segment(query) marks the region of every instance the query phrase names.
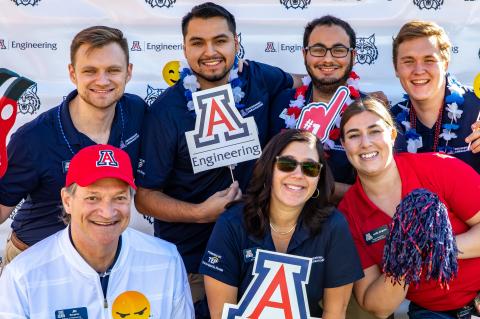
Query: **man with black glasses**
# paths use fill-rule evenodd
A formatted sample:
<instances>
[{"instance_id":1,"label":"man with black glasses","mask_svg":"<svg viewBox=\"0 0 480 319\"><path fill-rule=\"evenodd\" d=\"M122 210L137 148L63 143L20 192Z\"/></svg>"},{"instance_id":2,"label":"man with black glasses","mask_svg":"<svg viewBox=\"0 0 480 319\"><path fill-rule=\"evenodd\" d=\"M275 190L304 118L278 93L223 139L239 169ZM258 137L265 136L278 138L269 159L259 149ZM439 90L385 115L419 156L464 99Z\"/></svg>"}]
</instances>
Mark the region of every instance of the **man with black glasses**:
<instances>
[{"instance_id":1,"label":"man with black glasses","mask_svg":"<svg viewBox=\"0 0 480 319\"><path fill-rule=\"evenodd\" d=\"M354 31L348 23L335 17L328 15L312 21L306 25L303 40L303 53L305 66L310 78L305 78L303 86L297 89L290 89L285 91L277 97L273 104L274 111L281 115L274 119L273 134L285 128L293 128L302 108L312 102L323 102L328 104L337 89L341 86L348 86L350 91L350 98L346 101L345 107L353 100L361 96L356 85L358 78L352 70L356 54L355 50L356 36ZM329 138L324 145L325 150L329 154L328 163L334 175L336 184L335 191L336 195L339 199L348 188L355 181L355 173L346 156L339 139L339 130L340 116L338 116L332 129L329 134Z\"/></svg>"}]
</instances>

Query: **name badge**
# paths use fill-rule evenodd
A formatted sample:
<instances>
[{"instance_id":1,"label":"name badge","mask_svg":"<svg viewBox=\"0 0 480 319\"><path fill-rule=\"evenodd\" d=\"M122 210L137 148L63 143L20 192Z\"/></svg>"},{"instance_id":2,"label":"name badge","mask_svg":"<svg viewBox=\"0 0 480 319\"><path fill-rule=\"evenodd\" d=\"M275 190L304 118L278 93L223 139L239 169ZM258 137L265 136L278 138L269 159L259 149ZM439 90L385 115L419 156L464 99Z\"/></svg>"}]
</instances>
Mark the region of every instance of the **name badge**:
<instances>
[{"instance_id":1,"label":"name badge","mask_svg":"<svg viewBox=\"0 0 480 319\"><path fill-rule=\"evenodd\" d=\"M375 243L384 239L388 236L389 232L388 225L384 225L382 226L364 234L364 238L367 244L370 245Z\"/></svg>"},{"instance_id":2,"label":"name badge","mask_svg":"<svg viewBox=\"0 0 480 319\"><path fill-rule=\"evenodd\" d=\"M88 315L87 308L85 307L81 307L79 308L75 308L60 310L56 310L55 313L55 319L88 319Z\"/></svg>"}]
</instances>

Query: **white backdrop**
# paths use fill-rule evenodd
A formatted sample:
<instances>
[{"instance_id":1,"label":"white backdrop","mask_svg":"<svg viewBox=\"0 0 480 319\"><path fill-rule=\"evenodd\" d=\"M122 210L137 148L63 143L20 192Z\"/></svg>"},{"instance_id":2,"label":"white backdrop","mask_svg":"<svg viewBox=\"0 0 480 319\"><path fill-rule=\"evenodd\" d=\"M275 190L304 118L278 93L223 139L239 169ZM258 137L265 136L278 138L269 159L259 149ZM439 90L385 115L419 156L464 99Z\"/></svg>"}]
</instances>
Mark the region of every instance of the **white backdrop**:
<instances>
[{"instance_id":1,"label":"white backdrop","mask_svg":"<svg viewBox=\"0 0 480 319\"><path fill-rule=\"evenodd\" d=\"M183 59L180 20L195 5L204 1L157 0L1 0L0 5L0 68L6 68L34 81L35 85L28 90L22 100L14 129L32 119L42 112L58 104L73 87L68 78L69 46L72 38L82 28L98 24L116 27L123 31L128 39L134 71L132 80L127 87L128 92L135 93L150 101L168 86L162 76L162 69L168 61ZM391 100L397 101L403 93L393 71L391 59L391 46L392 38L404 22L417 18L436 21L446 29L453 43L451 70L461 82L471 85L474 77L480 70L480 0L243 0L218 1L236 16L238 32L241 39L241 56L278 66L291 73L305 73L301 52L303 29L307 22L324 14L332 14L349 21L358 34L358 57L355 69L361 78L360 88L366 91L383 90ZM5 236L6 223L0 227L0 237ZM0 238L0 251L4 241Z\"/></svg>"}]
</instances>

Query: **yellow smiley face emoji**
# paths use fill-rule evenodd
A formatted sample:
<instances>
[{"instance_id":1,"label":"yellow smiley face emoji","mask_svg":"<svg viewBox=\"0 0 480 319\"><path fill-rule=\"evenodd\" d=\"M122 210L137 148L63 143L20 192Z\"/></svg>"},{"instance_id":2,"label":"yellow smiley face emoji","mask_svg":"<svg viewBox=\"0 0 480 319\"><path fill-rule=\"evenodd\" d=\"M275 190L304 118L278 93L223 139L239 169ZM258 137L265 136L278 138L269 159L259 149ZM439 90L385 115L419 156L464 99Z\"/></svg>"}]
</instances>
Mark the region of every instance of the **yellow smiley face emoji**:
<instances>
[{"instance_id":1,"label":"yellow smiley face emoji","mask_svg":"<svg viewBox=\"0 0 480 319\"><path fill-rule=\"evenodd\" d=\"M180 66L180 62L178 61L170 61L165 64L165 65L162 71L162 74L165 81L169 86L173 86L179 80L180 76L179 70Z\"/></svg>"},{"instance_id":2,"label":"yellow smiley face emoji","mask_svg":"<svg viewBox=\"0 0 480 319\"><path fill-rule=\"evenodd\" d=\"M112 317L115 319L146 319L150 317L150 304L147 298L141 293L137 291L127 291L120 294L114 301L112 307Z\"/></svg>"},{"instance_id":3,"label":"yellow smiley face emoji","mask_svg":"<svg viewBox=\"0 0 480 319\"><path fill-rule=\"evenodd\" d=\"M480 73L478 73L474 80L474 82L473 86L475 95L480 99Z\"/></svg>"}]
</instances>

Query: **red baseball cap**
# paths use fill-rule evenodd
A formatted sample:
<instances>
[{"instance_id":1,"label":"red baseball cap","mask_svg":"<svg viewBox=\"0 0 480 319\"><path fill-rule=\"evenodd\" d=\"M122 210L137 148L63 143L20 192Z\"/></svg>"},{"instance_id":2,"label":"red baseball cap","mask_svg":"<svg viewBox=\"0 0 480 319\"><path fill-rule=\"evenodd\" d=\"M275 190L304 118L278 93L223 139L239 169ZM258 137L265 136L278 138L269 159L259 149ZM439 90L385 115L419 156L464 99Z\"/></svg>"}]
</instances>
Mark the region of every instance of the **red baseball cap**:
<instances>
[{"instance_id":1,"label":"red baseball cap","mask_svg":"<svg viewBox=\"0 0 480 319\"><path fill-rule=\"evenodd\" d=\"M133 173L130 159L128 154L124 151L118 148L108 145L97 144L92 146L86 147L82 149L74 156L70 162L66 178L66 182L65 186L67 187L74 183L80 186L85 187L95 182L100 179L107 178L114 178L119 179L127 183L134 189L136 189L134 182Z\"/></svg>"}]
</instances>

